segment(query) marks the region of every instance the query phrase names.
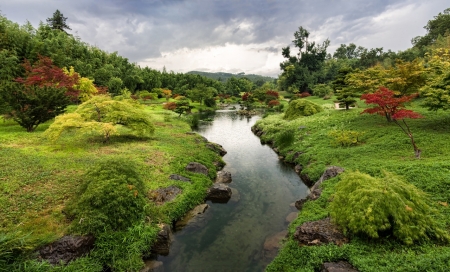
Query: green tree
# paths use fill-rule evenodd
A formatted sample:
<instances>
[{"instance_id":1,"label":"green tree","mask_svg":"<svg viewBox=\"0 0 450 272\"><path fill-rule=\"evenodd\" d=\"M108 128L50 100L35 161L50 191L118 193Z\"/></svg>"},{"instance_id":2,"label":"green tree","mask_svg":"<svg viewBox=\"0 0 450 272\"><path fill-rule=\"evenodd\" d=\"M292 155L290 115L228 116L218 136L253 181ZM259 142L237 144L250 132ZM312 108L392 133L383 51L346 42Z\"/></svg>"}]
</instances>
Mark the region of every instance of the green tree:
<instances>
[{"instance_id":1,"label":"green tree","mask_svg":"<svg viewBox=\"0 0 450 272\"><path fill-rule=\"evenodd\" d=\"M294 34L293 44L298 50L297 56L292 56L289 46L282 49L282 56L287 59L284 62L280 63L280 67L283 72L280 76L280 88L282 91L301 92L308 91L310 86L321 82L318 82L322 74L322 69L326 56L326 50L330 43L328 39L324 41L321 45L309 41L310 32L300 26L298 30Z\"/></svg>"},{"instance_id":2,"label":"green tree","mask_svg":"<svg viewBox=\"0 0 450 272\"><path fill-rule=\"evenodd\" d=\"M438 14L433 20L429 20L426 26L423 27L427 30L427 34L423 36L418 36L412 39L412 43L414 46L419 48L431 45L437 40L439 36L445 36L450 34L450 8L446 8L443 12Z\"/></svg>"},{"instance_id":3,"label":"green tree","mask_svg":"<svg viewBox=\"0 0 450 272\"><path fill-rule=\"evenodd\" d=\"M65 114L57 117L54 123L44 132L45 136L54 141L58 139L64 131L76 130L77 134L82 135L102 135L105 142L109 140L110 136L119 134L117 128L120 126L127 128L135 135L141 137L147 137L152 135L155 128L150 117L137 102L129 99L116 100L106 95L98 95L83 103L72 113Z\"/></svg>"},{"instance_id":4,"label":"green tree","mask_svg":"<svg viewBox=\"0 0 450 272\"><path fill-rule=\"evenodd\" d=\"M66 23L67 17L64 17L62 13L57 9L53 14L53 17L47 19L47 22L49 26L53 29L62 31L66 33L68 33L64 30L71 30L71 29Z\"/></svg>"},{"instance_id":5,"label":"green tree","mask_svg":"<svg viewBox=\"0 0 450 272\"><path fill-rule=\"evenodd\" d=\"M332 86L334 90L337 97L337 101L345 105L346 111L352 105L356 102L356 98L360 96L357 88L350 86L348 81L349 75L351 75L353 70L349 67L342 67L338 72L336 79L332 82Z\"/></svg>"},{"instance_id":6,"label":"green tree","mask_svg":"<svg viewBox=\"0 0 450 272\"><path fill-rule=\"evenodd\" d=\"M65 88L60 88L49 86L39 86L33 85L29 86L20 84L15 84L9 86L2 91L3 99L8 105L10 109L10 114L15 121L29 132L33 132L39 125L47 121L64 112L66 107L70 104L70 100L66 93Z\"/></svg>"}]
</instances>

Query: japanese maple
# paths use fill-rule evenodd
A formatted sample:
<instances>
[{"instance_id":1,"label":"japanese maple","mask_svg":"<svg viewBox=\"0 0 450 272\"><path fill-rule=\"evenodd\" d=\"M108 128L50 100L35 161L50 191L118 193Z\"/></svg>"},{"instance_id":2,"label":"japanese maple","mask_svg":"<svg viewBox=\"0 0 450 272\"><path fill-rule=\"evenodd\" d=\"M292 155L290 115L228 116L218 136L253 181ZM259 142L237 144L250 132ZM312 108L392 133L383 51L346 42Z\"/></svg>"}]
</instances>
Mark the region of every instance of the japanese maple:
<instances>
[{"instance_id":1,"label":"japanese maple","mask_svg":"<svg viewBox=\"0 0 450 272\"><path fill-rule=\"evenodd\" d=\"M52 60L47 57L39 56L39 60L32 65L27 59L22 65L26 71L25 78L17 78L16 81L25 85L26 86L51 87L54 88L65 88L66 92L64 93L73 101L78 101L79 91L74 88L78 82L79 78L79 74L75 73L71 75L66 74L62 69L53 64Z\"/></svg>"},{"instance_id":2,"label":"japanese maple","mask_svg":"<svg viewBox=\"0 0 450 272\"><path fill-rule=\"evenodd\" d=\"M409 118L414 119L423 118L423 116L418 113L411 110L406 109L404 104L412 100L417 94L406 96L395 97L395 93L387 88L381 86L376 92L362 95L360 100L365 100L365 104L376 104L376 106L364 110L361 114L363 113L384 115L388 121L392 121L400 127L403 131L410 139L412 145L414 149L416 158L420 158L421 151L416 145L412 134L409 127L405 121L405 118ZM398 121L401 120L401 123Z\"/></svg>"}]
</instances>

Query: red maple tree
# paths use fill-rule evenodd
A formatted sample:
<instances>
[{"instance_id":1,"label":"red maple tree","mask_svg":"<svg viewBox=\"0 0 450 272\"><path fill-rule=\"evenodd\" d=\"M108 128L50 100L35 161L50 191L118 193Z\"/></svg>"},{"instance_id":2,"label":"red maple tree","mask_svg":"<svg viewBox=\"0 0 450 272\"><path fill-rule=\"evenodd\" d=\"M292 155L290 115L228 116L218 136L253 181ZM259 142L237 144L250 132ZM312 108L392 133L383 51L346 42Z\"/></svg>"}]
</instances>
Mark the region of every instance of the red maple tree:
<instances>
[{"instance_id":1,"label":"red maple tree","mask_svg":"<svg viewBox=\"0 0 450 272\"><path fill-rule=\"evenodd\" d=\"M66 88L66 95L73 101L77 101L80 91L75 89L72 87L78 83L79 77L77 73L70 76L64 73L62 69L53 64L52 60L49 57L39 56L38 61L32 65L27 59L22 65L25 69L26 73L24 78L17 78L16 81L25 85L26 86L51 87L56 88Z\"/></svg>"},{"instance_id":2,"label":"red maple tree","mask_svg":"<svg viewBox=\"0 0 450 272\"><path fill-rule=\"evenodd\" d=\"M388 121L392 121L400 127L403 131L410 139L415 153L415 157L419 159L420 158L421 150L417 146L415 142L411 131L409 127L405 121L405 118L409 118L414 119L423 118L423 116L418 113L411 110L406 109L404 104L410 101L418 95L416 94L405 96L395 97L395 93L387 88L381 86L376 92L362 95L361 98L367 104L377 104L374 107L365 109L361 114L363 113L384 115ZM402 123L399 122L400 119Z\"/></svg>"}]
</instances>

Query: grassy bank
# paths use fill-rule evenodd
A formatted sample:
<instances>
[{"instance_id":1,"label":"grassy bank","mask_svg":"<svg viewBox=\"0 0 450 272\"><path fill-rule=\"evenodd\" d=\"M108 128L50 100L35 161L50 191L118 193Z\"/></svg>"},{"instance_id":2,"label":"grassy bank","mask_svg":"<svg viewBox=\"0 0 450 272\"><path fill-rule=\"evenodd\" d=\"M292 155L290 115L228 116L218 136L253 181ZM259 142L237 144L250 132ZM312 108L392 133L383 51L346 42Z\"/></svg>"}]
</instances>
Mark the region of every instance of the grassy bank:
<instances>
[{"instance_id":1,"label":"grassy bank","mask_svg":"<svg viewBox=\"0 0 450 272\"><path fill-rule=\"evenodd\" d=\"M420 160L414 158L414 152L409 138L395 123L389 123L382 116L360 115L363 106L360 102L357 108L349 110L333 110L330 102L311 97L307 99L323 104L326 110L315 115L290 121L283 120L281 115L272 115L257 122L257 126L265 132L260 139L264 142L273 142L287 160L304 166L303 173L308 175L312 180L317 180L328 165L334 165L342 167L349 171L359 171L380 178L384 170L397 174L427 193L429 197L429 204L439 211L435 218L443 228L449 230L450 220L450 210L447 204L450 200L450 146L447 141L450 130L450 112L431 112L419 107L420 101L416 101L408 107L424 115L424 119L407 120L418 146L423 152ZM340 247L332 245L322 246L299 247L292 237L295 228L305 222L322 219L329 215L329 205L335 186L339 181L338 177L324 182L324 192L318 200L307 202L297 218L290 226L290 237L275 260L268 266L267 271L317 271L322 263L328 261L347 260L361 271L447 271L450 266L450 246L432 242L425 242L407 246L397 241L392 237L375 240L353 237L350 243ZM359 135L357 143L349 146L341 145L332 132L353 131ZM294 136L290 145L282 145L283 136L288 130ZM298 158L293 159L296 152L302 152Z\"/></svg>"},{"instance_id":2,"label":"grassy bank","mask_svg":"<svg viewBox=\"0 0 450 272\"><path fill-rule=\"evenodd\" d=\"M148 112L154 121L155 133L151 138L138 138L127 135L125 130L118 136L112 137L108 143L102 143L102 139L81 137L69 133L55 143L49 141L43 137L43 132L50 124L43 124L33 133L27 133L13 121L0 121L0 271L101 271L103 266L110 267L118 271L138 269L142 264L141 256L143 252L148 251L157 234L159 223L169 223L179 218L190 209L204 200L206 189L212 182L216 169L212 162L222 160L217 154L205 147L205 143L199 135L191 134L189 125L174 113L163 110L159 110L159 106L148 106ZM71 229L72 222L65 214L66 205L78 198L77 192L79 187L83 182L83 176L90 167L111 158L115 159L119 158L132 162L144 183L147 194L144 220L125 230L114 232L106 232L97 237L95 248L88 257L80 259L65 266L52 266L47 263L34 260L36 249L67 234L78 234ZM173 200L162 205L157 205L150 200L150 191L172 185L181 189L182 193ZM202 163L209 168L209 177L185 171L185 166L192 161ZM192 183L170 180L170 174L179 174L191 179Z\"/></svg>"}]
</instances>

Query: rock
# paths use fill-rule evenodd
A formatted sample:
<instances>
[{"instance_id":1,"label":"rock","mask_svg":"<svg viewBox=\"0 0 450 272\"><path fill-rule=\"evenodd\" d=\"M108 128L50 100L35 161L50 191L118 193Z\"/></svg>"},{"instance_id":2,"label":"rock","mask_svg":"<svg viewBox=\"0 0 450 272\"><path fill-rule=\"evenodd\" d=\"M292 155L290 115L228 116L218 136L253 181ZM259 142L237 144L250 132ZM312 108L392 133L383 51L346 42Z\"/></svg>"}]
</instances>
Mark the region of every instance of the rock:
<instances>
[{"instance_id":1,"label":"rock","mask_svg":"<svg viewBox=\"0 0 450 272\"><path fill-rule=\"evenodd\" d=\"M231 173L228 171L219 171L218 173L217 171L217 176L215 182L216 183L231 183L232 181Z\"/></svg>"},{"instance_id":2,"label":"rock","mask_svg":"<svg viewBox=\"0 0 450 272\"><path fill-rule=\"evenodd\" d=\"M191 184L191 180L188 178L184 177L180 175L175 174L171 174L169 177L169 179L173 180L177 180L185 182L190 182Z\"/></svg>"},{"instance_id":3,"label":"rock","mask_svg":"<svg viewBox=\"0 0 450 272\"><path fill-rule=\"evenodd\" d=\"M308 199L309 198L304 198L306 199L301 199L296 201L295 204L295 206L299 211L303 209L302 208L305 202L306 203Z\"/></svg>"},{"instance_id":4,"label":"rock","mask_svg":"<svg viewBox=\"0 0 450 272\"><path fill-rule=\"evenodd\" d=\"M220 160L221 161L217 161L213 162L214 167L215 165L216 170L220 170L224 168L225 164L225 162L224 162Z\"/></svg>"},{"instance_id":5,"label":"rock","mask_svg":"<svg viewBox=\"0 0 450 272\"><path fill-rule=\"evenodd\" d=\"M232 196L231 194L230 202L232 202L236 203L240 201L240 194L238 190L234 188L231 188Z\"/></svg>"},{"instance_id":6,"label":"rock","mask_svg":"<svg viewBox=\"0 0 450 272\"><path fill-rule=\"evenodd\" d=\"M149 198L155 202L156 204L161 205L165 203L166 202L173 200L176 196L182 192L183 191L179 188L175 186L170 186L165 188L161 188L149 192Z\"/></svg>"},{"instance_id":7,"label":"rock","mask_svg":"<svg viewBox=\"0 0 450 272\"><path fill-rule=\"evenodd\" d=\"M298 214L298 212L293 212L289 213L285 220L288 223L290 223L297 218Z\"/></svg>"},{"instance_id":8,"label":"rock","mask_svg":"<svg viewBox=\"0 0 450 272\"><path fill-rule=\"evenodd\" d=\"M345 169L340 167L335 166L331 166L327 168L319 179L314 185L311 189L311 191L312 191L318 188L321 184L324 181L337 176L339 174L343 172L344 172Z\"/></svg>"},{"instance_id":9,"label":"rock","mask_svg":"<svg viewBox=\"0 0 450 272\"><path fill-rule=\"evenodd\" d=\"M208 189L207 191L207 195L206 199L211 201L214 202L226 203L231 198L232 192L230 188L224 184L222 183L217 183L219 184L215 184Z\"/></svg>"},{"instance_id":10,"label":"rock","mask_svg":"<svg viewBox=\"0 0 450 272\"><path fill-rule=\"evenodd\" d=\"M179 230L186 226L187 225L199 215L204 213L209 206L208 204L202 204L195 207L190 211L180 220L176 222L175 226L175 230Z\"/></svg>"},{"instance_id":11,"label":"rock","mask_svg":"<svg viewBox=\"0 0 450 272\"><path fill-rule=\"evenodd\" d=\"M303 166L298 164L296 166L295 164L294 171L298 174L303 170Z\"/></svg>"},{"instance_id":12,"label":"rock","mask_svg":"<svg viewBox=\"0 0 450 272\"><path fill-rule=\"evenodd\" d=\"M191 162L186 166L185 170L192 172L197 173L203 174L207 176L208 174L208 168L205 166L199 163L195 162Z\"/></svg>"},{"instance_id":13,"label":"rock","mask_svg":"<svg viewBox=\"0 0 450 272\"><path fill-rule=\"evenodd\" d=\"M299 175L304 184L308 186L309 187L311 187L314 183L309 177L307 174L303 173L300 172Z\"/></svg>"},{"instance_id":14,"label":"rock","mask_svg":"<svg viewBox=\"0 0 450 272\"><path fill-rule=\"evenodd\" d=\"M298 157L304 153L304 152L297 151L297 153L296 151L292 158L292 161L295 161Z\"/></svg>"},{"instance_id":15,"label":"rock","mask_svg":"<svg viewBox=\"0 0 450 272\"><path fill-rule=\"evenodd\" d=\"M166 256L169 254L170 245L172 240L172 232L170 226L166 224L160 224L159 226L161 230L158 233L156 241L153 245L151 249L151 253Z\"/></svg>"},{"instance_id":16,"label":"rock","mask_svg":"<svg viewBox=\"0 0 450 272\"><path fill-rule=\"evenodd\" d=\"M336 226L331 223L330 218L326 218L318 221L307 222L297 227L294 236L294 240L297 240L299 245L303 246L318 245L324 244L333 243L340 246L341 245L348 242L348 239L340 232Z\"/></svg>"},{"instance_id":17,"label":"rock","mask_svg":"<svg viewBox=\"0 0 450 272\"><path fill-rule=\"evenodd\" d=\"M87 236L65 236L49 245L45 246L39 250L39 259L47 261L52 264L58 264L61 262L68 263L90 252L90 250L94 247L95 237L91 235Z\"/></svg>"},{"instance_id":18,"label":"rock","mask_svg":"<svg viewBox=\"0 0 450 272\"><path fill-rule=\"evenodd\" d=\"M215 152L221 156L223 156L227 154L227 152L221 145L214 143L209 142L209 143L206 144L206 147Z\"/></svg>"},{"instance_id":19,"label":"rock","mask_svg":"<svg viewBox=\"0 0 450 272\"><path fill-rule=\"evenodd\" d=\"M289 231L285 230L283 231L275 234L266 238L264 243L263 254L263 258L265 259L272 260L277 254L280 247L280 242L287 236L288 232Z\"/></svg>"},{"instance_id":20,"label":"rock","mask_svg":"<svg viewBox=\"0 0 450 272\"><path fill-rule=\"evenodd\" d=\"M336 176L340 173L344 172L344 168L339 167L335 166L329 166L324 172L317 182L314 184L310 190L311 191L308 197L309 199L314 200L320 197L322 190L320 186L323 182L323 181L327 180Z\"/></svg>"},{"instance_id":21,"label":"rock","mask_svg":"<svg viewBox=\"0 0 450 272\"><path fill-rule=\"evenodd\" d=\"M278 154L279 153L279 149L277 148L273 148L273 151Z\"/></svg>"},{"instance_id":22,"label":"rock","mask_svg":"<svg viewBox=\"0 0 450 272\"><path fill-rule=\"evenodd\" d=\"M329 262L322 264L320 272L359 272L349 263L344 261L340 261L338 262Z\"/></svg>"},{"instance_id":23,"label":"rock","mask_svg":"<svg viewBox=\"0 0 450 272\"><path fill-rule=\"evenodd\" d=\"M163 262L154 260L148 260L144 262L144 268L141 269L140 272L164 272Z\"/></svg>"}]
</instances>

